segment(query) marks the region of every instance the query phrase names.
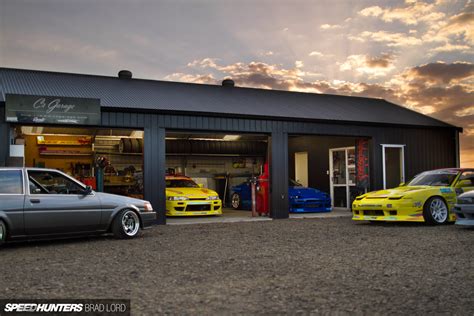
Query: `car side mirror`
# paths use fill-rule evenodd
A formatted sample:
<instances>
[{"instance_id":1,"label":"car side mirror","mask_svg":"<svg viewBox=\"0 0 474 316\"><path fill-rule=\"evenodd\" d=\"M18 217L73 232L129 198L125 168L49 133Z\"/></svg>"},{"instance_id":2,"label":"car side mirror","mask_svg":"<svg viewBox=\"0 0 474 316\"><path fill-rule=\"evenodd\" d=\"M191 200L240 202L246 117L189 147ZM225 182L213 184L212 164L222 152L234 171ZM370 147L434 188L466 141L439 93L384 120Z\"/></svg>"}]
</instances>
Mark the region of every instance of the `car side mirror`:
<instances>
[{"instance_id":1,"label":"car side mirror","mask_svg":"<svg viewBox=\"0 0 474 316\"><path fill-rule=\"evenodd\" d=\"M93 191L91 186L87 185L89 186L86 186L85 190L83 191L83 195L90 195L92 192Z\"/></svg>"},{"instance_id":2,"label":"car side mirror","mask_svg":"<svg viewBox=\"0 0 474 316\"><path fill-rule=\"evenodd\" d=\"M473 186L471 180L468 180L467 179L459 181L457 185L455 186L459 188L460 188Z\"/></svg>"},{"instance_id":3,"label":"car side mirror","mask_svg":"<svg viewBox=\"0 0 474 316\"><path fill-rule=\"evenodd\" d=\"M205 186L202 184L198 184L199 189L200 188L203 188Z\"/></svg>"}]
</instances>

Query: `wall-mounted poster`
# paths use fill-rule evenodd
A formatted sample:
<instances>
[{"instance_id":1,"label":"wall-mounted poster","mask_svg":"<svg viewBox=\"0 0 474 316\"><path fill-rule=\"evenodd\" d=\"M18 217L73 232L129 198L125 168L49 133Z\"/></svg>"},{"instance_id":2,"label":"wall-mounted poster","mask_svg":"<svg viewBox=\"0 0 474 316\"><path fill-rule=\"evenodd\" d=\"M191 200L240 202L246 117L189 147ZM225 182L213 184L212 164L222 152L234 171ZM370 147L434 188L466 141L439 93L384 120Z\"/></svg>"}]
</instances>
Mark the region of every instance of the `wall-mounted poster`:
<instances>
[{"instance_id":1,"label":"wall-mounted poster","mask_svg":"<svg viewBox=\"0 0 474 316\"><path fill-rule=\"evenodd\" d=\"M368 189L370 184L369 171L369 139L357 139L355 148L356 154L356 184L358 188L364 189Z\"/></svg>"},{"instance_id":2,"label":"wall-mounted poster","mask_svg":"<svg viewBox=\"0 0 474 316\"><path fill-rule=\"evenodd\" d=\"M100 100L98 99L49 96L42 96L6 94L5 110L6 114L6 121L14 123L41 124L62 124L85 125L100 125L101 121L101 117Z\"/></svg>"}]
</instances>

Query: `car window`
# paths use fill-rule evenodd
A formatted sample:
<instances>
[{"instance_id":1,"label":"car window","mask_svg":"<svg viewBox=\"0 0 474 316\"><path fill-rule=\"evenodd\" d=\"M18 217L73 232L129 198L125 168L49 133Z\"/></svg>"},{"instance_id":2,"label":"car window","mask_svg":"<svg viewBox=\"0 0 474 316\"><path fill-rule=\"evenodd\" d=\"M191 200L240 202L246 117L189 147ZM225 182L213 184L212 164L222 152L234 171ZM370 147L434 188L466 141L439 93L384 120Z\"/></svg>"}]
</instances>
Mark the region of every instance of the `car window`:
<instances>
[{"instance_id":1,"label":"car window","mask_svg":"<svg viewBox=\"0 0 474 316\"><path fill-rule=\"evenodd\" d=\"M174 180L166 180L166 187L169 188L197 188L199 187L194 181L186 179L178 179Z\"/></svg>"},{"instance_id":2,"label":"car window","mask_svg":"<svg viewBox=\"0 0 474 316\"><path fill-rule=\"evenodd\" d=\"M23 190L22 171L20 170L2 170L0 173L0 194L23 194Z\"/></svg>"},{"instance_id":3,"label":"car window","mask_svg":"<svg viewBox=\"0 0 474 316\"><path fill-rule=\"evenodd\" d=\"M467 180L471 181L471 186L474 186L474 171L466 171L462 173L458 181Z\"/></svg>"},{"instance_id":4,"label":"car window","mask_svg":"<svg viewBox=\"0 0 474 316\"><path fill-rule=\"evenodd\" d=\"M28 175L30 191L31 194L83 194L84 188L75 182L59 173L55 172L47 171L28 171Z\"/></svg>"},{"instance_id":5,"label":"car window","mask_svg":"<svg viewBox=\"0 0 474 316\"><path fill-rule=\"evenodd\" d=\"M414 177L408 184L408 186L424 186L422 185L431 186L450 186L456 177L458 173L454 171L438 170L432 171L424 172Z\"/></svg>"}]
</instances>

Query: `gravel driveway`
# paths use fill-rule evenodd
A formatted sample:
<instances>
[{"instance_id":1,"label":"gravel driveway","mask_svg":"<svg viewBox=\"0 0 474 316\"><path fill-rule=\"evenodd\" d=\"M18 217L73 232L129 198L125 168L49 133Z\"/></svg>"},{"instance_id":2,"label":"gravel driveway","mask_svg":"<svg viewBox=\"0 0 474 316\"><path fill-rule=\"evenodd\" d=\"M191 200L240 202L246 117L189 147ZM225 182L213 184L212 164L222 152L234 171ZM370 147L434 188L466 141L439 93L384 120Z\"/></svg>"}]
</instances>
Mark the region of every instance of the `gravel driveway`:
<instances>
[{"instance_id":1,"label":"gravel driveway","mask_svg":"<svg viewBox=\"0 0 474 316\"><path fill-rule=\"evenodd\" d=\"M355 223L347 218L327 219L299 219L244 223L159 226L147 231L140 239L120 241L109 238L85 238L63 241L33 242L7 245L0 250L1 286L2 298L131 298L133 315L162 313L173 314L306 314L310 313L363 314L446 314L473 315L474 265L474 230L453 226L431 227L415 224L379 224Z\"/></svg>"}]
</instances>

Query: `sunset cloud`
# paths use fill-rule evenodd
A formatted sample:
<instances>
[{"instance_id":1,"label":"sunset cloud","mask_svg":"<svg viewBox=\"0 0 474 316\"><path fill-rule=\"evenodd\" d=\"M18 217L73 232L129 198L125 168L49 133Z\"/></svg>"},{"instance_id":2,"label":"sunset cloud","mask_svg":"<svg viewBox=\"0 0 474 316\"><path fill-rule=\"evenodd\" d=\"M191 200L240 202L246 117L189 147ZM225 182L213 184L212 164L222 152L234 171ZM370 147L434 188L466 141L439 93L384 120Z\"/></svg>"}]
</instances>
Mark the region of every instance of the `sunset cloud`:
<instances>
[{"instance_id":1,"label":"sunset cloud","mask_svg":"<svg viewBox=\"0 0 474 316\"><path fill-rule=\"evenodd\" d=\"M313 51L309 53L308 56L313 57L323 57L324 55L324 54L318 51Z\"/></svg>"},{"instance_id":2,"label":"sunset cloud","mask_svg":"<svg viewBox=\"0 0 474 316\"><path fill-rule=\"evenodd\" d=\"M405 77L413 80L418 79L430 82L428 83L448 84L453 81L457 81L469 78L474 76L474 64L467 62L457 62L449 64L442 62L436 62L415 67L406 72Z\"/></svg>"},{"instance_id":3,"label":"sunset cloud","mask_svg":"<svg viewBox=\"0 0 474 316\"><path fill-rule=\"evenodd\" d=\"M384 31L379 31L373 32L369 31L365 31L357 35L349 35L348 39L363 42L370 41L379 43L383 43L390 47L410 46L421 45L423 44L422 40L416 37L412 36L402 33L396 33Z\"/></svg>"},{"instance_id":4,"label":"sunset cloud","mask_svg":"<svg viewBox=\"0 0 474 316\"><path fill-rule=\"evenodd\" d=\"M320 26L321 29L326 30L330 30L339 29L343 27L340 25L334 24L336 25L324 24Z\"/></svg>"},{"instance_id":5,"label":"sunset cloud","mask_svg":"<svg viewBox=\"0 0 474 316\"><path fill-rule=\"evenodd\" d=\"M365 8L358 13L361 15L367 17L375 17L379 18L385 22L391 22L398 21L407 25L416 25L420 22L432 22L441 20L445 17L445 13L436 11L438 5L423 2L413 1L406 1L405 6L393 8L383 8L379 6L373 6Z\"/></svg>"},{"instance_id":6,"label":"sunset cloud","mask_svg":"<svg viewBox=\"0 0 474 316\"><path fill-rule=\"evenodd\" d=\"M354 71L360 75L368 75L371 77L376 77L385 76L391 71L395 68L394 63L394 56L387 54L383 54L377 57L373 57L366 55L350 55L345 62L340 65L340 71Z\"/></svg>"},{"instance_id":7,"label":"sunset cloud","mask_svg":"<svg viewBox=\"0 0 474 316\"><path fill-rule=\"evenodd\" d=\"M462 44L457 44L445 43L444 45L431 49L430 52L441 53L454 52L458 52L468 54L474 54L473 47L468 45Z\"/></svg>"}]
</instances>

